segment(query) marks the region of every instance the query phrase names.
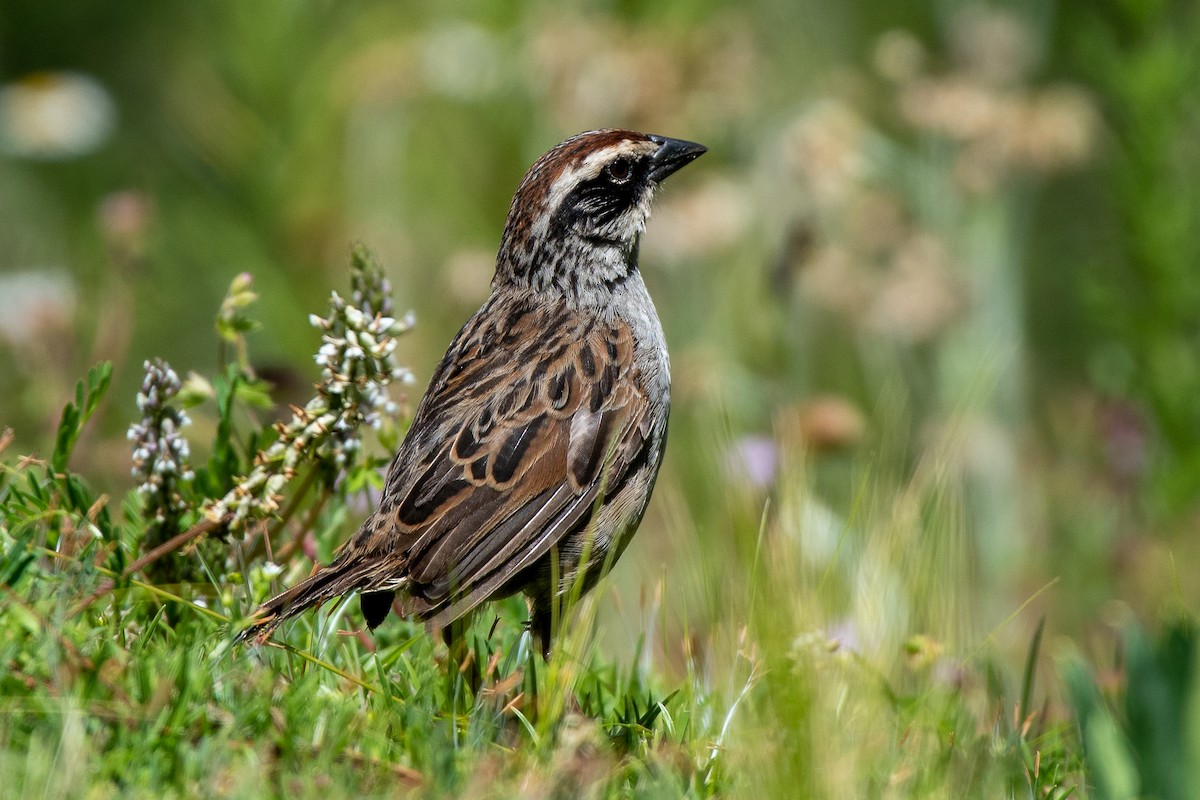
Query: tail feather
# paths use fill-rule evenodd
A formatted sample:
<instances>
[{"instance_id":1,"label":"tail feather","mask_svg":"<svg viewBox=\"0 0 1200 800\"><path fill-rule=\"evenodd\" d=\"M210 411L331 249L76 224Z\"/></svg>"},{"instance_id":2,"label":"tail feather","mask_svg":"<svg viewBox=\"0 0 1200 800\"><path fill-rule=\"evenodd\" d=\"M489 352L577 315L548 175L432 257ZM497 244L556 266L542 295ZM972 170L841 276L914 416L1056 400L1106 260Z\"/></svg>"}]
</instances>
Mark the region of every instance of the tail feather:
<instances>
[{"instance_id":1,"label":"tail feather","mask_svg":"<svg viewBox=\"0 0 1200 800\"><path fill-rule=\"evenodd\" d=\"M254 614L252 623L238 634L236 642L253 641L258 644L263 643L281 623L311 608L317 607L329 600L367 587L377 568L373 569L370 564L360 562L340 564L336 562L322 569L303 581L265 602Z\"/></svg>"}]
</instances>

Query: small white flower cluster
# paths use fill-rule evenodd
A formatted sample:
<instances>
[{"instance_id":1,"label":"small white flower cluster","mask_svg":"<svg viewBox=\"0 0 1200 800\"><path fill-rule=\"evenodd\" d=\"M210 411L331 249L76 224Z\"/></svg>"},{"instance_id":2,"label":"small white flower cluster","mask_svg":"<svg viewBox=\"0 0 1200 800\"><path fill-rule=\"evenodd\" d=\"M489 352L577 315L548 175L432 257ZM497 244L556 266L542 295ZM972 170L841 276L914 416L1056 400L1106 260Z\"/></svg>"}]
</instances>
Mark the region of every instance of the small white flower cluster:
<instances>
[{"instance_id":1,"label":"small white flower cluster","mask_svg":"<svg viewBox=\"0 0 1200 800\"><path fill-rule=\"evenodd\" d=\"M326 319L311 314L310 323L323 333L321 347L314 359L321 368L321 379L314 402L320 402L319 408L336 415L330 426L327 450L339 468L361 447L359 431L364 424L378 430L386 417L394 416L398 409L388 395L386 386L393 381L412 382L411 371L395 363L396 337L408 331L415 324L411 312L400 319L378 313L371 317L356 304L349 304L334 291L330 299L331 312ZM305 411L318 411L311 402Z\"/></svg>"},{"instance_id":2,"label":"small white flower cluster","mask_svg":"<svg viewBox=\"0 0 1200 800\"><path fill-rule=\"evenodd\" d=\"M126 437L133 443L131 475L139 482L138 490L146 503L146 515L161 523L187 509L187 504L179 490L179 483L191 481L194 475L188 464L190 453L188 440L178 431L191 422L185 413L169 403L182 387L179 377L165 361L156 359L144 363L145 376L136 400L142 419L130 426Z\"/></svg>"},{"instance_id":3,"label":"small white flower cluster","mask_svg":"<svg viewBox=\"0 0 1200 800\"><path fill-rule=\"evenodd\" d=\"M385 418L394 416L399 411L388 395L387 386L394 381L411 382L411 373L395 362L396 339L414 325L411 312L399 320L391 315L390 285L377 265L361 251L355 253L352 301L348 302L334 291L331 296L328 316L310 315L310 323L322 333L322 344L315 358L322 371L316 396L302 408L294 408L291 421L275 426L280 438L257 456L254 468L234 489L207 510L212 519L226 521L232 531L243 529L249 520L265 518L276 511L283 488L304 459L324 461L342 469L361 450L361 431L364 424L379 429Z\"/></svg>"}]
</instances>

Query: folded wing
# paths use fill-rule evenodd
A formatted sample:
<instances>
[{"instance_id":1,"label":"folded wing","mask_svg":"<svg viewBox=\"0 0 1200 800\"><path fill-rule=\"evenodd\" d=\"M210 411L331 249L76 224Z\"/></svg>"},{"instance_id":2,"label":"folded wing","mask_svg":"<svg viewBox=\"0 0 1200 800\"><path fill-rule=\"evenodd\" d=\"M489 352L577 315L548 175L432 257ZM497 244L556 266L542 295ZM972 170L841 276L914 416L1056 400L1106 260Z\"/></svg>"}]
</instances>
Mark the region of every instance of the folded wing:
<instances>
[{"instance_id":1,"label":"folded wing","mask_svg":"<svg viewBox=\"0 0 1200 800\"><path fill-rule=\"evenodd\" d=\"M649 408L634 358L634 343L628 326L568 312L518 305L504 314L482 312L462 331L438 371L411 427L422 435L407 438L390 471L379 511L356 537L354 551L400 547L404 554L406 592L412 597L413 611L441 623L454 619L500 590L509 580L544 557L565 535L587 525L602 493L622 484L624 474L645 462L653 436Z\"/></svg>"}]
</instances>

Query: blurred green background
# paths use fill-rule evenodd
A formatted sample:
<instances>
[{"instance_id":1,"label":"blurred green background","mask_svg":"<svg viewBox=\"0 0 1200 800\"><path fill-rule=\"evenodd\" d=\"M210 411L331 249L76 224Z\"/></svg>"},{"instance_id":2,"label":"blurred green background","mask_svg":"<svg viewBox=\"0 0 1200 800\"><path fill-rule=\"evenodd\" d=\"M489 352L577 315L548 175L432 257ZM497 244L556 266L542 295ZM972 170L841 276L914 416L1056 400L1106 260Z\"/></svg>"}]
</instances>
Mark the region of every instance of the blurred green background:
<instances>
[{"instance_id":1,"label":"blurred green background","mask_svg":"<svg viewBox=\"0 0 1200 800\"><path fill-rule=\"evenodd\" d=\"M511 191L537 155L581 129L624 126L704 142L711 152L665 187L643 243L642 268L665 324L673 361L675 408L666 464L652 509L616 580L625 600L609 600L613 644L630 641L661 575L671 580L663 626L694 630L729 618L738 565L754 557L757 531L798 542L800 572L846 571L811 623L866 648L931 627L929 608L942 609L936 637L961 650L993 631L1022 652L1041 611L1051 635L1099 649L1127 607L1146 621L1196 606L1200 472L1200 76L1200 6L1168 0L852 3L772 0L638 3L374 2L3 2L0 28L0 425L14 428L18 451L44 451L70 386L97 359L116 361L116 388L76 466L113 491L128 489L128 425L143 359L161 355L180 371L212 372L218 347L211 320L232 277L249 271L261 296L250 354L284 401L302 401L313 378L317 336L304 322L333 289L344 289L350 244L360 240L376 252L419 325L402 343L420 389L453 333L484 298ZM929 561L902 564L919 546L924 524L958 531ZM896 533L870 572L871 530L911 525L913 542ZM686 637L662 635L669 664ZM1030 596L1034 607L1003 626Z\"/></svg>"}]
</instances>

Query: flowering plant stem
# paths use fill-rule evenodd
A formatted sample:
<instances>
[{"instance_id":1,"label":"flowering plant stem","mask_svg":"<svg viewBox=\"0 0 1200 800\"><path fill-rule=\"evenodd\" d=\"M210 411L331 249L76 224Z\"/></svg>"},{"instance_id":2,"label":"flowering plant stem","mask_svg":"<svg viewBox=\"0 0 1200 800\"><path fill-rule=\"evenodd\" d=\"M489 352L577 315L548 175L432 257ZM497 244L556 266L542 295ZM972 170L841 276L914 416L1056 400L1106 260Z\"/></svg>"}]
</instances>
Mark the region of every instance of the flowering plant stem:
<instances>
[{"instance_id":1,"label":"flowering plant stem","mask_svg":"<svg viewBox=\"0 0 1200 800\"><path fill-rule=\"evenodd\" d=\"M301 547L305 536L313 527L319 515L332 495L330 490L324 489L309 510L303 523L297 530L292 539L275 553L272 561L285 561Z\"/></svg>"}]
</instances>

